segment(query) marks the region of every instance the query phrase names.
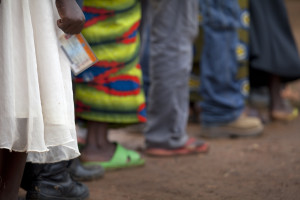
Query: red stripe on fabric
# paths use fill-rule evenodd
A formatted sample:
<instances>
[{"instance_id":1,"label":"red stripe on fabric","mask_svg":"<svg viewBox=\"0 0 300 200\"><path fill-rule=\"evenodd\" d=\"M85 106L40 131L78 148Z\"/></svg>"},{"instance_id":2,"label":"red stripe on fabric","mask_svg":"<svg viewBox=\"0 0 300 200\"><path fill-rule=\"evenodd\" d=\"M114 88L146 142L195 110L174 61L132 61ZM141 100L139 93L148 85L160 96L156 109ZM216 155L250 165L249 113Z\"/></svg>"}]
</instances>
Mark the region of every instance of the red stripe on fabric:
<instances>
[{"instance_id":1,"label":"red stripe on fabric","mask_svg":"<svg viewBox=\"0 0 300 200\"><path fill-rule=\"evenodd\" d=\"M93 19L86 21L85 26L84 24L84 28L90 27L91 26L99 22L99 21L103 21L107 19L109 17L113 16L113 14L111 15L107 15L103 16L95 17Z\"/></svg>"},{"instance_id":2,"label":"red stripe on fabric","mask_svg":"<svg viewBox=\"0 0 300 200\"><path fill-rule=\"evenodd\" d=\"M75 78L75 83L83 83L85 81L81 78Z\"/></svg>"},{"instance_id":3,"label":"red stripe on fabric","mask_svg":"<svg viewBox=\"0 0 300 200\"><path fill-rule=\"evenodd\" d=\"M139 121L142 122L147 122L147 118L141 115L139 115L137 116Z\"/></svg>"},{"instance_id":4,"label":"red stripe on fabric","mask_svg":"<svg viewBox=\"0 0 300 200\"><path fill-rule=\"evenodd\" d=\"M102 74L101 74L94 78L94 81L98 83L103 83L104 81L104 79L108 79L109 76L114 73L118 72L119 69L118 68L114 68L112 69L111 69L107 71Z\"/></svg>"},{"instance_id":5,"label":"red stripe on fabric","mask_svg":"<svg viewBox=\"0 0 300 200\"><path fill-rule=\"evenodd\" d=\"M121 68L125 66L124 63L110 62L102 61L104 62L99 62L94 65L94 67L112 67L112 69L110 69L99 75L95 77L94 78L91 82L95 82L99 84L108 83L108 81L106 81L110 75L115 73L119 71ZM84 78L75 78L75 83L83 83L86 82L82 79ZM130 80L132 79L127 79Z\"/></svg>"},{"instance_id":6,"label":"red stripe on fabric","mask_svg":"<svg viewBox=\"0 0 300 200\"><path fill-rule=\"evenodd\" d=\"M122 75L114 77L104 78L103 77L103 76L98 75L100 76L98 76L94 79L95 81L93 82L96 82L100 84L112 83L111 82L126 80L125 81L129 80L134 82L138 84L140 84L140 81L138 77L127 75ZM120 70L116 68L114 69L112 70Z\"/></svg>"},{"instance_id":7,"label":"red stripe on fabric","mask_svg":"<svg viewBox=\"0 0 300 200\"><path fill-rule=\"evenodd\" d=\"M80 101L77 100L76 103L75 111L78 113L86 111L90 111L91 107L85 105Z\"/></svg>"},{"instance_id":8,"label":"red stripe on fabric","mask_svg":"<svg viewBox=\"0 0 300 200\"><path fill-rule=\"evenodd\" d=\"M139 78L134 76L126 75L122 75L115 77L111 77L110 80L110 82L112 82L120 80L130 80L135 82L139 84L140 82Z\"/></svg>"},{"instance_id":9,"label":"red stripe on fabric","mask_svg":"<svg viewBox=\"0 0 300 200\"><path fill-rule=\"evenodd\" d=\"M136 42L137 38L135 37L133 38L129 38L121 40L122 39L118 40L117 39L117 43L130 44Z\"/></svg>"},{"instance_id":10,"label":"red stripe on fabric","mask_svg":"<svg viewBox=\"0 0 300 200\"><path fill-rule=\"evenodd\" d=\"M110 67L113 68L117 67L121 65L124 65L124 63L121 63L113 61L109 62L111 61L100 61L96 63L95 62L94 66L101 67L108 67L106 68Z\"/></svg>"},{"instance_id":11,"label":"red stripe on fabric","mask_svg":"<svg viewBox=\"0 0 300 200\"><path fill-rule=\"evenodd\" d=\"M103 14L101 15L106 14L110 14L116 12L112 10L108 10L101 8L97 8L84 6L82 9L84 12L87 12L95 14Z\"/></svg>"},{"instance_id":12,"label":"red stripe on fabric","mask_svg":"<svg viewBox=\"0 0 300 200\"><path fill-rule=\"evenodd\" d=\"M146 104L144 103L140 105L138 109L139 112L146 108Z\"/></svg>"},{"instance_id":13,"label":"red stripe on fabric","mask_svg":"<svg viewBox=\"0 0 300 200\"><path fill-rule=\"evenodd\" d=\"M129 36L137 30L140 24L140 21L138 21L128 30L130 31L125 32L122 37L124 37L124 38Z\"/></svg>"},{"instance_id":14,"label":"red stripe on fabric","mask_svg":"<svg viewBox=\"0 0 300 200\"><path fill-rule=\"evenodd\" d=\"M138 28L140 24L140 21L137 21L134 25L133 23L133 27L132 25L131 28L120 37L116 39L117 44L118 43L121 43L128 44L136 42L137 38L138 37L128 38L128 37L136 31L137 31Z\"/></svg>"},{"instance_id":15,"label":"red stripe on fabric","mask_svg":"<svg viewBox=\"0 0 300 200\"><path fill-rule=\"evenodd\" d=\"M138 107L138 111L137 115L138 119L142 122L146 122L147 120L147 118L141 115L140 112L146 108L146 104L144 103L142 104Z\"/></svg>"},{"instance_id":16,"label":"red stripe on fabric","mask_svg":"<svg viewBox=\"0 0 300 200\"><path fill-rule=\"evenodd\" d=\"M102 85L98 86L92 86L94 85L90 86L93 87L99 91L102 91L108 94L114 95L117 96L125 96L136 95L140 93L140 88L134 89L136 90L128 91L119 91L106 87Z\"/></svg>"}]
</instances>

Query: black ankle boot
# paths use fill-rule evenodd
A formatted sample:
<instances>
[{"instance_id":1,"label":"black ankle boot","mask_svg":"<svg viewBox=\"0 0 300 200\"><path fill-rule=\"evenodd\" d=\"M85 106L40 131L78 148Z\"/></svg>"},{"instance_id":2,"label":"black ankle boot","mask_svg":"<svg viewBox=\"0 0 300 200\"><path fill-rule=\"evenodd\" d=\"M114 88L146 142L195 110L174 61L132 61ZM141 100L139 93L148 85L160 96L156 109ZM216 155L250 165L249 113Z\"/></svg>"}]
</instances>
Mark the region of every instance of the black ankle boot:
<instances>
[{"instance_id":1,"label":"black ankle boot","mask_svg":"<svg viewBox=\"0 0 300 200\"><path fill-rule=\"evenodd\" d=\"M85 167L83 166L78 158L77 158L73 160L72 160L70 165L68 169L72 178L77 181L88 181L95 180L102 177L104 174L104 170L101 166Z\"/></svg>"},{"instance_id":2,"label":"black ankle boot","mask_svg":"<svg viewBox=\"0 0 300 200\"><path fill-rule=\"evenodd\" d=\"M29 200L84 200L88 198L89 194L88 188L84 185L73 180L72 179L67 169L69 161L63 161L58 163L48 164L35 164L27 163L25 169L21 187L27 191L26 199Z\"/></svg>"}]
</instances>

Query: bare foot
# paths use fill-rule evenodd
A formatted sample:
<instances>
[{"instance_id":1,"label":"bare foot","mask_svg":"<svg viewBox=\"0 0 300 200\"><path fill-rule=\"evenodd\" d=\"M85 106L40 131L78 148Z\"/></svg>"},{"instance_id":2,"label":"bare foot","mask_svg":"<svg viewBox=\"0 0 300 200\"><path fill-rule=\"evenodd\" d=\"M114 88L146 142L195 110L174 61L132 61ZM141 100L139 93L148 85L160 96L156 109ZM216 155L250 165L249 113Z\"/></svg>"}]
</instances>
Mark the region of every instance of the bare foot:
<instances>
[{"instance_id":1,"label":"bare foot","mask_svg":"<svg viewBox=\"0 0 300 200\"><path fill-rule=\"evenodd\" d=\"M95 161L99 161L103 162L104 161L110 161L114 154L116 149L116 145L113 143L109 143L111 144L101 147L101 148L93 146L87 146L82 150L80 159L84 162Z\"/></svg>"},{"instance_id":2,"label":"bare foot","mask_svg":"<svg viewBox=\"0 0 300 200\"><path fill-rule=\"evenodd\" d=\"M275 103L271 109L270 114L273 120L288 121L295 119L298 115L298 110L293 108L287 100L283 99L281 101L276 104Z\"/></svg>"},{"instance_id":3,"label":"bare foot","mask_svg":"<svg viewBox=\"0 0 300 200\"><path fill-rule=\"evenodd\" d=\"M81 158L80 158L83 162L92 161L110 161L113 156L116 149L116 145L108 140L108 124L106 123L93 121L89 121L87 124L88 131L87 134L87 141L86 145L82 151L81 154Z\"/></svg>"}]
</instances>

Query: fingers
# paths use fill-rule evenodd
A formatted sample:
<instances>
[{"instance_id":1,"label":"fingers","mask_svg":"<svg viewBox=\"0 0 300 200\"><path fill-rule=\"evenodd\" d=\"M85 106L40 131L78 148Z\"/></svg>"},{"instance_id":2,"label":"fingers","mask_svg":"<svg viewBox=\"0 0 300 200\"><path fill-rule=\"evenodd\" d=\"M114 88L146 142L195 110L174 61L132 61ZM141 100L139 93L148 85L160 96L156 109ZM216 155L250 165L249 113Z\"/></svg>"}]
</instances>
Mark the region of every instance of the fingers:
<instances>
[{"instance_id":1,"label":"fingers","mask_svg":"<svg viewBox=\"0 0 300 200\"><path fill-rule=\"evenodd\" d=\"M66 33L67 34L72 34L70 33L69 33L68 28L69 30L69 26L71 26L71 24L64 21L64 23L62 19L58 19L60 20L57 20L57 25L62 31Z\"/></svg>"},{"instance_id":2,"label":"fingers","mask_svg":"<svg viewBox=\"0 0 300 200\"><path fill-rule=\"evenodd\" d=\"M57 26L63 31L67 34L76 34L80 33L84 26L84 20L80 20L76 21L67 19L61 19L57 21Z\"/></svg>"},{"instance_id":3,"label":"fingers","mask_svg":"<svg viewBox=\"0 0 300 200\"><path fill-rule=\"evenodd\" d=\"M85 21L85 17L81 9L78 5L75 0L56 0L56 6L61 19L57 21L57 23L58 27L68 34L78 34L83 29Z\"/></svg>"}]
</instances>

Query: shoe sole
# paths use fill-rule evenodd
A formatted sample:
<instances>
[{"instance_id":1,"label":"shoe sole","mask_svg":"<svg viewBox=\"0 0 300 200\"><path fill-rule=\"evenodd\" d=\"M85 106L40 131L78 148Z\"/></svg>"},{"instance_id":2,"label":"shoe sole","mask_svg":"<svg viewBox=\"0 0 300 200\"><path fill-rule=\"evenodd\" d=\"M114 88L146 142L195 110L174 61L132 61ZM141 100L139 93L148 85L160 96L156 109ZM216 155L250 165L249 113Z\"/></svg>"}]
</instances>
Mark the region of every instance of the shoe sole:
<instances>
[{"instance_id":1,"label":"shoe sole","mask_svg":"<svg viewBox=\"0 0 300 200\"><path fill-rule=\"evenodd\" d=\"M252 137L261 135L263 132L264 128L263 126L259 127L252 128L248 129L239 129L227 127L223 127L222 126L218 127L202 127L201 129L200 136L207 138L229 138L248 137Z\"/></svg>"},{"instance_id":2,"label":"shoe sole","mask_svg":"<svg viewBox=\"0 0 300 200\"><path fill-rule=\"evenodd\" d=\"M80 197L61 197L49 196L44 194L33 192L27 192L26 196L26 200L88 200L89 198L89 193L84 194Z\"/></svg>"},{"instance_id":3,"label":"shoe sole","mask_svg":"<svg viewBox=\"0 0 300 200\"><path fill-rule=\"evenodd\" d=\"M158 157L163 157L180 156L191 155L201 153L207 153L209 150L209 145L207 144L203 144L202 146L198 147L197 148L193 150L189 149L182 149L182 148L177 150L159 149L148 149L144 152L149 156Z\"/></svg>"},{"instance_id":4,"label":"shoe sole","mask_svg":"<svg viewBox=\"0 0 300 200\"><path fill-rule=\"evenodd\" d=\"M104 174L102 175L93 176L83 177L75 176L73 175L71 176L73 180L80 182L84 182L95 181L100 179L103 178Z\"/></svg>"},{"instance_id":5,"label":"shoe sole","mask_svg":"<svg viewBox=\"0 0 300 200\"><path fill-rule=\"evenodd\" d=\"M96 175L82 176L77 176L75 175L70 173L71 176L73 180L80 182L83 181L81 182L93 181L103 178L104 174L105 174L105 170L102 170L104 171Z\"/></svg>"}]
</instances>

